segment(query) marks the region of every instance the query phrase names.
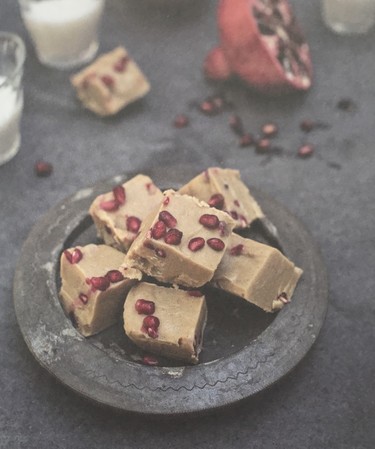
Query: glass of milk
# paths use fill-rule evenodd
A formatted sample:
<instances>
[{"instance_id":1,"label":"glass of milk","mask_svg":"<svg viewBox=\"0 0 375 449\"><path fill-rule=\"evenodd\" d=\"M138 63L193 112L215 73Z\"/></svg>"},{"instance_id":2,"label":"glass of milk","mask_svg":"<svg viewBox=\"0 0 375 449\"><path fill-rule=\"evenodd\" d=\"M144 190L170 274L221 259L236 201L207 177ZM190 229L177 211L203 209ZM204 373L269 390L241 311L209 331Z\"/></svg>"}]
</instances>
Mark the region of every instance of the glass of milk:
<instances>
[{"instance_id":1,"label":"glass of milk","mask_svg":"<svg viewBox=\"0 0 375 449\"><path fill-rule=\"evenodd\" d=\"M98 48L98 28L106 0L19 0L22 18L34 44L37 55L41 63L55 68L68 69L81 65L91 60L96 55Z\"/></svg>"},{"instance_id":2,"label":"glass of milk","mask_svg":"<svg viewBox=\"0 0 375 449\"><path fill-rule=\"evenodd\" d=\"M367 32L374 25L375 19L375 0L321 0L323 18L327 26L338 34L362 34Z\"/></svg>"},{"instance_id":3,"label":"glass of milk","mask_svg":"<svg viewBox=\"0 0 375 449\"><path fill-rule=\"evenodd\" d=\"M23 67L26 54L24 44L20 37L12 33L0 32L0 165L4 164L16 155L19 149L20 143L20 122L23 106L23 90L22 85Z\"/></svg>"}]
</instances>

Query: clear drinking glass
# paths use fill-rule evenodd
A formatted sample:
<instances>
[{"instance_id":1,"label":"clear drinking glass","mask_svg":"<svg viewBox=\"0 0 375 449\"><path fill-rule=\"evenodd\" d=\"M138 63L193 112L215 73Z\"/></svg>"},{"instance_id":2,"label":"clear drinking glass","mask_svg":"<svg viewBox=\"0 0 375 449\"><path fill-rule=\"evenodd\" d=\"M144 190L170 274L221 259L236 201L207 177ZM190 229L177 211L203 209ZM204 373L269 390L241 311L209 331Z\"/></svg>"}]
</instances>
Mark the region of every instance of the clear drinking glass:
<instances>
[{"instance_id":1,"label":"clear drinking glass","mask_svg":"<svg viewBox=\"0 0 375 449\"><path fill-rule=\"evenodd\" d=\"M321 0L322 12L323 19L328 27L338 34L362 34L367 32L374 25L375 19L375 0Z\"/></svg>"},{"instance_id":2,"label":"clear drinking glass","mask_svg":"<svg viewBox=\"0 0 375 449\"><path fill-rule=\"evenodd\" d=\"M100 21L105 4L105 0L19 0L22 18L33 42L38 58L41 63L55 68L66 69L81 65L89 61L96 55L98 48L98 30Z\"/></svg>"},{"instance_id":3,"label":"clear drinking glass","mask_svg":"<svg viewBox=\"0 0 375 449\"><path fill-rule=\"evenodd\" d=\"M20 144L20 122L23 106L23 89L22 85L23 67L26 54L24 44L20 37L12 33L0 32L0 165L4 164L17 154Z\"/></svg>"}]
</instances>

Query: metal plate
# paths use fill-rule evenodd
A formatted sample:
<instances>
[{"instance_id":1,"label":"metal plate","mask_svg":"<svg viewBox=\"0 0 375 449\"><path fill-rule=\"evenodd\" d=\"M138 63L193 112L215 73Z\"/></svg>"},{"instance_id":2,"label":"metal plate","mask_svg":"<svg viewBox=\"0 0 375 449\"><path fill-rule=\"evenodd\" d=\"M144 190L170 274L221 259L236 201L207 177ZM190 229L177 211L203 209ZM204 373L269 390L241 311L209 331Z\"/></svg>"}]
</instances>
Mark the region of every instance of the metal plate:
<instances>
[{"instance_id":1,"label":"metal plate","mask_svg":"<svg viewBox=\"0 0 375 449\"><path fill-rule=\"evenodd\" d=\"M63 248L96 241L95 230L87 211L90 204L97 195L109 190L116 184L132 177L135 173L127 173L78 192L48 212L34 227L24 245L14 279L14 299L17 318L24 338L30 350L39 363L63 383L82 395L100 403L122 410L157 415L180 414L205 411L231 404L252 396L274 383L288 373L302 359L316 339L325 317L327 305L327 279L321 258L310 236L301 223L279 204L259 191L252 189L254 195L271 221L276 225L284 253L305 271L291 303L277 314L268 314L236 297L208 289L208 319L201 362L196 366L181 366L165 361L161 367L148 367L139 363L140 353L125 335L120 323L96 336L85 339L74 328L62 309L58 300L59 277L59 257ZM196 174L184 168L147 170L156 184L164 188L176 188ZM272 244L267 233L260 228L248 231L247 236Z\"/></svg>"}]
</instances>

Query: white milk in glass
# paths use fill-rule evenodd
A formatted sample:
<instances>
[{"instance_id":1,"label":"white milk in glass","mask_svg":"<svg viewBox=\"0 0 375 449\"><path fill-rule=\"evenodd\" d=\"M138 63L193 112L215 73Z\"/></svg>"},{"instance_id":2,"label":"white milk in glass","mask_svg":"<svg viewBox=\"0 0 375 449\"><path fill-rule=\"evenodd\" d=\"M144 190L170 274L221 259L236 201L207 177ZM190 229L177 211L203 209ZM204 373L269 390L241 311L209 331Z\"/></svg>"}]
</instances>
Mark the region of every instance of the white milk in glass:
<instances>
[{"instance_id":1,"label":"white milk in glass","mask_svg":"<svg viewBox=\"0 0 375 449\"><path fill-rule=\"evenodd\" d=\"M16 91L13 86L5 83L5 77L0 76L0 155L0 164L4 163L12 158L17 153L20 142L20 120L21 116L23 99L22 98L22 93Z\"/></svg>"},{"instance_id":2,"label":"white milk in glass","mask_svg":"<svg viewBox=\"0 0 375 449\"><path fill-rule=\"evenodd\" d=\"M368 31L374 23L375 19L375 0L322 0L322 11L323 17L327 25L336 32L340 34L351 34L364 33Z\"/></svg>"},{"instance_id":3,"label":"white milk in glass","mask_svg":"<svg viewBox=\"0 0 375 449\"><path fill-rule=\"evenodd\" d=\"M97 34L98 26L104 6L105 0L46 0L38 2L32 1L28 2L27 7L22 10L23 19L34 43L39 59L43 63L57 67L69 67L86 62L95 55L98 47Z\"/></svg>"}]
</instances>

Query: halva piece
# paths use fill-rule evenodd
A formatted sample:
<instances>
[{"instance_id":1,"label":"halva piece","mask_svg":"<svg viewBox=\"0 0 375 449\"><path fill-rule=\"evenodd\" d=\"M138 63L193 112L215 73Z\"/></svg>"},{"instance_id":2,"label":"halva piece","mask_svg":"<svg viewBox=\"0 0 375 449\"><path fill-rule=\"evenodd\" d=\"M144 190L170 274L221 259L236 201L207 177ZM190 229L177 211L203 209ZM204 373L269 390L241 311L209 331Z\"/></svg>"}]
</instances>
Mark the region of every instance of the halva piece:
<instances>
[{"instance_id":1,"label":"halva piece","mask_svg":"<svg viewBox=\"0 0 375 449\"><path fill-rule=\"evenodd\" d=\"M211 206L229 213L235 221L235 229L247 228L255 219L264 218L264 214L256 201L251 195L249 190L242 181L238 170L230 169L224 169L217 167L212 167L203 172L179 189L178 193L183 194L188 194L206 202Z\"/></svg>"},{"instance_id":2,"label":"halva piece","mask_svg":"<svg viewBox=\"0 0 375 449\"><path fill-rule=\"evenodd\" d=\"M145 175L139 174L123 184L117 186L110 192L98 196L93 202L90 207L89 212L92 217L96 227L98 236L104 240L105 244L112 246L122 251L126 252L136 236L145 217L160 205L163 198L162 192L156 187L151 178Z\"/></svg>"},{"instance_id":3,"label":"halva piece","mask_svg":"<svg viewBox=\"0 0 375 449\"><path fill-rule=\"evenodd\" d=\"M230 238L226 251L212 281L214 285L228 292L243 298L268 312L272 312L280 309L291 300L296 285L303 271L298 268L277 249L240 236L233 233Z\"/></svg>"},{"instance_id":4,"label":"halva piece","mask_svg":"<svg viewBox=\"0 0 375 449\"><path fill-rule=\"evenodd\" d=\"M164 199L159 208L144 221L140 233L131 246L125 260L128 265L133 266L163 282L181 285L189 287L199 287L211 280L214 273L223 256L226 245L234 223L230 216L224 212L211 208L207 204L187 195L180 195L169 189L164 194Z\"/></svg>"},{"instance_id":5,"label":"halva piece","mask_svg":"<svg viewBox=\"0 0 375 449\"><path fill-rule=\"evenodd\" d=\"M61 254L60 266L61 282L60 297L64 309L82 335L89 336L98 333L118 321L121 316L124 302L127 293L134 283L142 279L142 274L139 270L124 266L120 267L123 261L124 255L120 252L108 246L91 244L67 249Z\"/></svg>"},{"instance_id":6,"label":"halva piece","mask_svg":"<svg viewBox=\"0 0 375 449\"><path fill-rule=\"evenodd\" d=\"M90 65L78 73L71 77L71 83L75 87L77 95L86 108L101 116L106 116L115 114L127 105L144 96L149 92L150 86L148 81L138 66L123 47L118 47L112 51L99 57Z\"/></svg>"},{"instance_id":7,"label":"halva piece","mask_svg":"<svg viewBox=\"0 0 375 449\"><path fill-rule=\"evenodd\" d=\"M162 287L142 282L131 289L127 297L124 308L124 325L127 336L138 346L147 351L167 357L184 361L188 363L198 363L198 357L202 347L203 336L207 315L207 309L204 295L197 290L189 291Z\"/></svg>"}]
</instances>

